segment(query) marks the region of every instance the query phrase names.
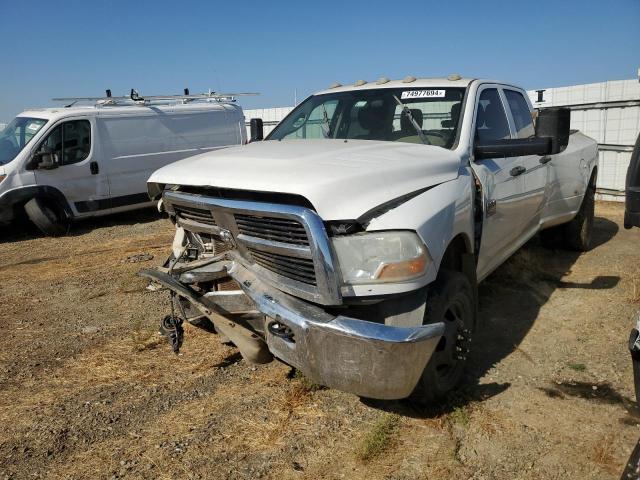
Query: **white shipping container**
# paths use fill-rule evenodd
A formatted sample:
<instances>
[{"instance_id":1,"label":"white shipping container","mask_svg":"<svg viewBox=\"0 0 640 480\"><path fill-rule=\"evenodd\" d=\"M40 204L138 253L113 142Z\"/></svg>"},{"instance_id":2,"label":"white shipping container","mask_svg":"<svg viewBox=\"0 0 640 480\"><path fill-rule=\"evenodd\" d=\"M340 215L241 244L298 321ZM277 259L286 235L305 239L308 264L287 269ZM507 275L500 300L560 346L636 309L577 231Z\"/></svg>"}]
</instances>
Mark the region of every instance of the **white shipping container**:
<instances>
[{"instance_id":1,"label":"white shipping container","mask_svg":"<svg viewBox=\"0 0 640 480\"><path fill-rule=\"evenodd\" d=\"M542 108L556 106L567 106L571 108L571 128L579 130L595 139L599 145L599 166L597 186L599 190L599 199L624 201L625 178L632 150L640 131L640 82L636 80L617 80L598 83L528 91L529 96L535 108Z\"/></svg>"}]
</instances>

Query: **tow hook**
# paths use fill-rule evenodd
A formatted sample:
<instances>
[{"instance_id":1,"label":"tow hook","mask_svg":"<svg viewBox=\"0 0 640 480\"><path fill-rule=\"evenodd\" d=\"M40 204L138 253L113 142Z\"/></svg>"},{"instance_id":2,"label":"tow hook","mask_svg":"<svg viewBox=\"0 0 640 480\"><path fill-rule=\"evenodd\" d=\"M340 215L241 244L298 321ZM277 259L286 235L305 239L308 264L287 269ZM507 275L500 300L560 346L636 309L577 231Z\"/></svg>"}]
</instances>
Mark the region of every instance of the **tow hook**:
<instances>
[{"instance_id":1,"label":"tow hook","mask_svg":"<svg viewBox=\"0 0 640 480\"><path fill-rule=\"evenodd\" d=\"M175 315L167 315L161 320L160 333L168 339L174 353L178 354L183 342L184 337L183 320Z\"/></svg>"},{"instance_id":2,"label":"tow hook","mask_svg":"<svg viewBox=\"0 0 640 480\"><path fill-rule=\"evenodd\" d=\"M289 327L284 324L280 322L279 316L276 316L276 319L268 324L267 328L270 333L287 341L294 342L294 333Z\"/></svg>"}]
</instances>

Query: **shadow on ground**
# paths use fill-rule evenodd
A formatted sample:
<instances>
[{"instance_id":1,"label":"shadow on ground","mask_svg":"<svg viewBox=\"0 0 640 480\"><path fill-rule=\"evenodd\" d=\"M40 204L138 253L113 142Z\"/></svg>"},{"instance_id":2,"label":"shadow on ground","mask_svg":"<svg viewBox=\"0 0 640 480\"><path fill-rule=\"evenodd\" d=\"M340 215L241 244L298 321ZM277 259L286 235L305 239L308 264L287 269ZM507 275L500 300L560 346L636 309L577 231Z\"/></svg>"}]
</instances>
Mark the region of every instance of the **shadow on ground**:
<instances>
[{"instance_id":1,"label":"shadow on ground","mask_svg":"<svg viewBox=\"0 0 640 480\"><path fill-rule=\"evenodd\" d=\"M419 408L407 401L390 401L363 400L368 406L412 417L432 417L450 412L473 401L482 401L501 393L510 387L510 383L480 383L481 379L492 367L517 350L526 358L526 352L519 350L519 346L535 322L540 310L556 289L607 289L614 288L621 279L617 276L599 276L587 283L566 282L562 280L570 271L581 253L564 250L550 250L541 246L537 236L479 285L479 326L474 337L475 350L470 354L466 381L459 391L454 393L442 404L427 408ZM611 240L620 229L616 223L605 218L597 217L594 224L592 251Z\"/></svg>"},{"instance_id":2,"label":"shadow on ground","mask_svg":"<svg viewBox=\"0 0 640 480\"><path fill-rule=\"evenodd\" d=\"M73 237L83 235L97 229L121 226L133 225L143 223L149 223L157 220L162 217L155 208L150 207L141 209L109 215L79 220L73 223L67 236ZM22 215L17 218L8 226L0 226L0 243L7 243L28 240L45 236L31 223L25 215Z\"/></svg>"}]
</instances>

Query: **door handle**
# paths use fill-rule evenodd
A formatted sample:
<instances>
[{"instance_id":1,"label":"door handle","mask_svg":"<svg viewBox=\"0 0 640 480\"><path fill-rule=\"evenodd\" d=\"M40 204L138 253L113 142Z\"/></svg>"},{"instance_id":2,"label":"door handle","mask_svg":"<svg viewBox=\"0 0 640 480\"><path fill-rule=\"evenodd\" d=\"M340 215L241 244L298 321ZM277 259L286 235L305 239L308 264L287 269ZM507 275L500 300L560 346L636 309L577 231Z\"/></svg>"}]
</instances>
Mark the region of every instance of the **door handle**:
<instances>
[{"instance_id":1,"label":"door handle","mask_svg":"<svg viewBox=\"0 0 640 480\"><path fill-rule=\"evenodd\" d=\"M92 175L95 175L99 173L99 166L97 162L96 161L92 161L91 163L90 161L90 171Z\"/></svg>"},{"instance_id":2,"label":"door handle","mask_svg":"<svg viewBox=\"0 0 640 480\"><path fill-rule=\"evenodd\" d=\"M540 164L545 164L551 161L552 159L552 157L548 155L546 156L544 156L539 160Z\"/></svg>"},{"instance_id":3,"label":"door handle","mask_svg":"<svg viewBox=\"0 0 640 480\"><path fill-rule=\"evenodd\" d=\"M510 170L510 175L514 177L518 176L526 172L526 168L522 166L516 166Z\"/></svg>"}]
</instances>

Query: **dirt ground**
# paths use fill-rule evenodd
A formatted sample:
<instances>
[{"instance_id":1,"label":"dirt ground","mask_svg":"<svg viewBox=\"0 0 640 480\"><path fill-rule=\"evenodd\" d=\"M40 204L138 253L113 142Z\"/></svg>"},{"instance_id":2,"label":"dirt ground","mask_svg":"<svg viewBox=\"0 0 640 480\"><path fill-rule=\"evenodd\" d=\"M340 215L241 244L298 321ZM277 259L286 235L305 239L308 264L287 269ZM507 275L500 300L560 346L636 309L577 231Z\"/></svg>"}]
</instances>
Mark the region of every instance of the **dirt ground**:
<instances>
[{"instance_id":1,"label":"dirt ground","mask_svg":"<svg viewBox=\"0 0 640 480\"><path fill-rule=\"evenodd\" d=\"M159 320L168 310L168 293L148 291L136 271L164 261L172 235L172 226L151 210L90 221L77 225L67 238L42 238L30 232L0 229L0 479L44 478L51 479L141 478L146 479L407 479L463 478L484 479L618 479L625 461L640 434L640 420L633 406L632 372L626 344L634 311L640 308L640 232L622 229L622 205L598 204L594 248L585 255L543 249L535 238L480 286L481 333L476 337L465 389L440 407L420 411L403 402L375 402L311 384L278 362L253 367L242 360L234 348L221 344L215 336L187 324L182 354L176 357L156 333Z\"/></svg>"}]
</instances>

